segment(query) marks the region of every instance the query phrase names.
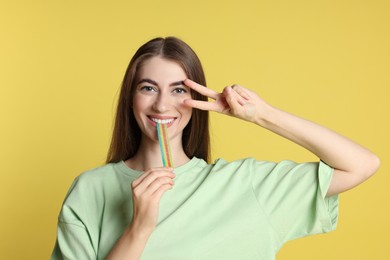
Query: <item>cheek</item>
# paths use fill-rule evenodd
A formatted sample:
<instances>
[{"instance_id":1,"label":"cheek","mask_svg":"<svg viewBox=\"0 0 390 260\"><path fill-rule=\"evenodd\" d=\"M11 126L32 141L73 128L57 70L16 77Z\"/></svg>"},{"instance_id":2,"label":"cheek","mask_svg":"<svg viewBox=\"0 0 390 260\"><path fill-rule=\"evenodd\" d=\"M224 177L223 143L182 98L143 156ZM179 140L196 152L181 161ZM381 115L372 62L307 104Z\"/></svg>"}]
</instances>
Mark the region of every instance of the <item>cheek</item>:
<instances>
[{"instance_id":1,"label":"cheek","mask_svg":"<svg viewBox=\"0 0 390 260\"><path fill-rule=\"evenodd\" d=\"M192 115L192 108L186 107L188 106L183 106L183 108L182 115L187 118L185 119L188 121L191 119Z\"/></svg>"},{"instance_id":2,"label":"cheek","mask_svg":"<svg viewBox=\"0 0 390 260\"><path fill-rule=\"evenodd\" d=\"M136 110L133 110L133 113L135 120L136 121L138 126L141 127L142 126L142 122L139 115Z\"/></svg>"},{"instance_id":3,"label":"cheek","mask_svg":"<svg viewBox=\"0 0 390 260\"><path fill-rule=\"evenodd\" d=\"M139 113L145 110L145 109L151 101L149 99L144 97L145 96L135 94L133 100L133 107L134 113Z\"/></svg>"},{"instance_id":4,"label":"cheek","mask_svg":"<svg viewBox=\"0 0 390 260\"><path fill-rule=\"evenodd\" d=\"M179 110L180 110L181 114L186 115L191 115L192 113L193 108L184 104L184 100L189 98L184 98L180 100L177 105Z\"/></svg>"},{"instance_id":5,"label":"cheek","mask_svg":"<svg viewBox=\"0 0 390 260\"><path fill-rule=\"evenodd\" d=\"M141 122L140 121L140 113L144 110L143 107L144 109L143 103L138 100L138 102L135 98L133 101L133 105L132 107L134 116L139 126Z\"/></svg>"}]
</instances>

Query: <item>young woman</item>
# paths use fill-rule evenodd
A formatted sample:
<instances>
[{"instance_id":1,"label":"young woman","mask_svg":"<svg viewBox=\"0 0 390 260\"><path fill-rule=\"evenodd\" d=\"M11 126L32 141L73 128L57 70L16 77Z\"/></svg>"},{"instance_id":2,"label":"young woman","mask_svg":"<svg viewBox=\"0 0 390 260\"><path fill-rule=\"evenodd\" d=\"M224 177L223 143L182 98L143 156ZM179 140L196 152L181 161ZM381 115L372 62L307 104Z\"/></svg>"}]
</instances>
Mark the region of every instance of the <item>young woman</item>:
<instances>
[{"instance_id":1,"label":"young woman","mask_svg":"<svg viewBox=\"0 0 390 260\"><path fill-rule=\"evenodd\" d=\"M338 194L359 185L375 173L380 163L376 155L348 139L322 126L280 110L268 104L255 93L239 85L228 86L220 94L207 88L203 71L199 59L189 46L177 38L155 38L141 46L132 59L125 75L120 95L112 141L106 165L81 174L73 183L64 202L59 218L57 240L52 259L154 259L274 259L277 252L286 241L304 236L332 231L337 225ZM214 111L254 123L294 142L310 151L320 158L319 162L298 164L291 161L272 162L260 161L250 158L229 162L220 159L213 163L209 163L208 111ZM174 168L161 167L161 157L156 128L157 123L167 123Z\"/></svg>"}]
</instances>

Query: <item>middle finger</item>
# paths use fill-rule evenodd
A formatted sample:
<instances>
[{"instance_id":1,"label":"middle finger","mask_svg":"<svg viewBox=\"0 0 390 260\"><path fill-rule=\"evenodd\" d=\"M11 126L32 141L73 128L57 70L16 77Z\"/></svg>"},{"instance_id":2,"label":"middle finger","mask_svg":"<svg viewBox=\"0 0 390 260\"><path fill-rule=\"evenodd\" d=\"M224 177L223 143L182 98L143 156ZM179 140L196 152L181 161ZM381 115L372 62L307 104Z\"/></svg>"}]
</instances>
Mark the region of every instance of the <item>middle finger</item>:
<instances>
[{"instance_id":1,"label":"middle finger","mask_svg":"<svg viewBox=\"0 0 390 260\"><path fill-rule=\"evenodd\" d=\"M184 80L184 84L197 92L203 95L213 99L216 100L220 94L217 92L213 90L199 84L189 79Z\"/></svg>"}]
</instances>

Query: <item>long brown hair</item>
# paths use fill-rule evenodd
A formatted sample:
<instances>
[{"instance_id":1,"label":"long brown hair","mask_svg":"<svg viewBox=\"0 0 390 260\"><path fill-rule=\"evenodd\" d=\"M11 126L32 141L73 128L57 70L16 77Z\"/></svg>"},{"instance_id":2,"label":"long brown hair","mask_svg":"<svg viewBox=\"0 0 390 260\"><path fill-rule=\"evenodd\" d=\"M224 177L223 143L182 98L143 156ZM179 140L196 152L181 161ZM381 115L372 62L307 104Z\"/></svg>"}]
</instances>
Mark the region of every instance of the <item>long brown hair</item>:
<instances>
[{"instance_id":1,"label":"long brown hair","mask_svg":"<svg viewBox=\"0 0 390 260\"><path fill-rule=\"evenodd\" d=\"M141 131L135 119L132 107L134 94L139 75L139 69L146 60L151 58L157 56L177 62L182 67L188 78L206 87L206 82L204 72L200 61L195 52L183 41L175 37L167 37L165 38L156 38L149 41L140 47L134 55L129 64L123 80L120 92L112 138L106 161L107 163L118 162L122 160L127 160L135 155L139 147L141 139ZM189 158L196 157L209 161L209 120L208 111L193 109L192 116L189 122L183 131L182 140L183 148L186 154ZM207 101L207 97L191 90L191 95L193 99Z\"/></svg>"}]
</instances>

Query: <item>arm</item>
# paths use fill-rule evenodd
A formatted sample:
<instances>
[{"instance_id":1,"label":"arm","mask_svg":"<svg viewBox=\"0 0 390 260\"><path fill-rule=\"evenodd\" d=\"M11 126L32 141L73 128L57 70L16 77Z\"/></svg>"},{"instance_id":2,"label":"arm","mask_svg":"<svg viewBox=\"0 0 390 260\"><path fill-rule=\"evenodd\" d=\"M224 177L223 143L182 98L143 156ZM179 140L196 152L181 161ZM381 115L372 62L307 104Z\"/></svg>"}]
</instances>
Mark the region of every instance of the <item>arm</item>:
<instances>
[{"instance_id":1,"label":"arm","mask_svg":"<svg viewBox=\"0 0 390 260\"><path fill-rule=\"evenodd\" d=\"M309 150L330 166L335 169L333 176L327 195L329 196L343 192L356 186L363 182L376 172L380 163L379 158L374 154L365 148L331 130L312 122L288 113L271 106L261 99L256 93L237 85L230 87L226 87L222 93L217 93L198 84L186 79L185 84L194 90L215 100L215 102L210 102L191 100L186 100L185 103L190 106L199 109L215 111L242 119L256 124L292 141L297 144Z\"/></svg>"},{"instance_id":2,"label":"arm","mask_svg":"<svg viewBox=\"0 0 390 260\"><path fill-rule=\"evenodd\" d=\"M107 258L108 260L119 259L139 259L149 238L157 223L159 203L162 196L166 191L172 188L174 175L171 168L155 168L147 171L132 183L133 205L133 219L115 245Z\"/></svg>"}]
</instances>

